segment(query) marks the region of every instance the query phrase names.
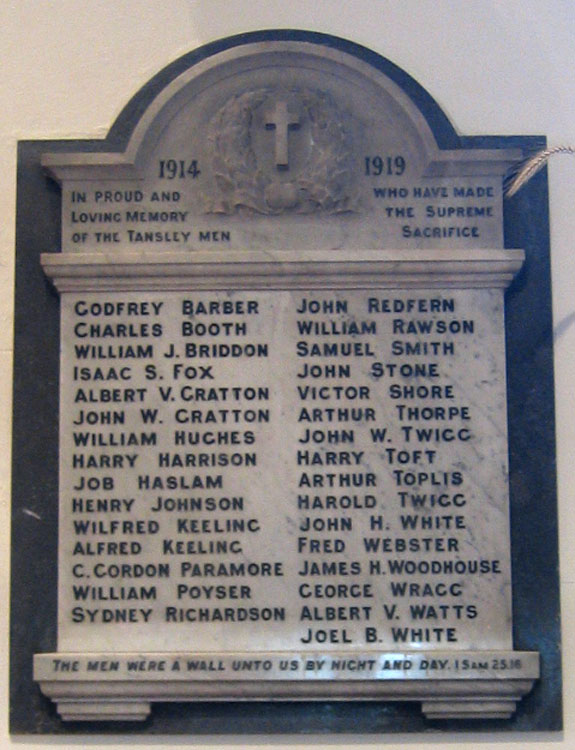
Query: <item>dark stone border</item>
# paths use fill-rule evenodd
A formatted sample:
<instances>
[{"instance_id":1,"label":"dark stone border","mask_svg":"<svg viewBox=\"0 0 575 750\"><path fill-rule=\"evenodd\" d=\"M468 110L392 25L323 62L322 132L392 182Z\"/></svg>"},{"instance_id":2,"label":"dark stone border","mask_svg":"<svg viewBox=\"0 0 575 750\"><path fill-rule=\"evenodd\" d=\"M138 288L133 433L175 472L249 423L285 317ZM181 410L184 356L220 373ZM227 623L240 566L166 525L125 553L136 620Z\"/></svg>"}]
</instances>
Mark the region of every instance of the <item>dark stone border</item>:
<instances>
[{"instance_id":1,"label":"dark stone border","mask_svg":"<svg viewBox=\"0 0 575 750\"><path fill-rule=\"evenodd\" d=\"M545 171L536 176L512 199L505 202L505 247L525 249L526 265L507 293L506 318L514 619L514 647L519 650L536 650L541 652L542 675L531 694L519 703L516 715L510 720L467 720L429 721L422 717L419 704L367 703L250 703L154 704L151 717L144 723L98 722L62 723L51 703L32 680L32 654L56 651L57 573L59 301L40 268L39 253L60 250L60 190L41 172L40 157L43 152L122 151L136 123L154 96L185 69L213 54L242 44L272 40L306 41L343 50L374 66L401 86L427 120L441 148L521 148L527 154L545 146L544 137L458 136L440 108L421 86L391 62L362 46L329 35L303 31L281 30L249 33L214 42L181 57L161 71L130 100L104 140L21 141L18 151L13 443L13 483L10 725L13 733L96 734L298 734L466 731L557 730L562 728L559 591L557 537L551 298L547 181Z\"/></svg>"}]
</instances>

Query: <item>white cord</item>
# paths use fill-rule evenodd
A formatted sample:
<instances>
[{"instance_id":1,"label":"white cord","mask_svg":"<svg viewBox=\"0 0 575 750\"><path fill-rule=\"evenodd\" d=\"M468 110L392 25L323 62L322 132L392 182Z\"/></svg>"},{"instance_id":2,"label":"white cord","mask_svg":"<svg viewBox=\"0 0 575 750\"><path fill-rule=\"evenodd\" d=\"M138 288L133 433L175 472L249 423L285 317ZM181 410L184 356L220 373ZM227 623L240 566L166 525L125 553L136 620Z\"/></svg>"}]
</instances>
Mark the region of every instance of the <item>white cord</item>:
<instances>
[{"instance_id":1,"label":"white cord","mask_svg":"<svg viewBox=\"0 0 575 750\"><path fill-rule=\"evenodd\" d=\"M510 181L506 187L505 192L506 197L511 197L521 189L539 170L543 168L551 156L557 153L566 153L575 155L575 146L554 146L540 151L525 162L523 164L517 173Z\"/></svg>"}]
</instances>

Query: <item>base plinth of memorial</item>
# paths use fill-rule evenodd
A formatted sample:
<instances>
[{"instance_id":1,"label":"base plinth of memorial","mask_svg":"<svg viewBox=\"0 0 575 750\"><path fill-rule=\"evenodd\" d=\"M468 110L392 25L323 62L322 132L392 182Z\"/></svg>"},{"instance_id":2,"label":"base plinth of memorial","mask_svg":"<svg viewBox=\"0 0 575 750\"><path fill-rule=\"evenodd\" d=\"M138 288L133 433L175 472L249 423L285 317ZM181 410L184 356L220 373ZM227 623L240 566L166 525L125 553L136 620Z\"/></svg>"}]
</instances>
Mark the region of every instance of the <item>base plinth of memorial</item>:
<instances>
[{"instance_id":1,"label":"base plinth of memorial","mask_svg":"<svg viewBox=\"0 0 575 750\"><path fill-rule=\"evenodd\" d=\"M149 715L153 702L237 701L360 701L421 701L423 714L430 719L509 718L514 712L518 701L530 691L539 674L539 654L535 652L501 651L408 651L399 653L349 653L343 652L234 654L152 653L138 654L96 653L92 654L64 653L40 654L35 657L35 677L44 693L56 702L62 719L70 721L143 720Z\"/></svg>"}]
</instances>

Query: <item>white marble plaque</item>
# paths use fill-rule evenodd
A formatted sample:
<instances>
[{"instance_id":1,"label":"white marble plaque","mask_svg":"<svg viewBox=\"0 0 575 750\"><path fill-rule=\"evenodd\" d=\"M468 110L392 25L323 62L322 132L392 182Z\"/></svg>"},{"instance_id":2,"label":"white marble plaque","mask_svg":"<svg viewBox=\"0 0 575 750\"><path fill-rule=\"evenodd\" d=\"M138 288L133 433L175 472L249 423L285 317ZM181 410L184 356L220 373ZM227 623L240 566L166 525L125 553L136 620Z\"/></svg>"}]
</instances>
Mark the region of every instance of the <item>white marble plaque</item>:
<instances>
[{"instance_id":1,"label":"white marble plaque","mask_svg":"<svg viewBox=\"0 0 575 750\"><path fill-rule=\"evenodd\" d=\"M307 43L279 40L223 50L176 76L144 109L124 151L46 153L42 163L62 187L62 252L42 255L43 269L61 296L61 323L59 456L58 639L56 652L35 655L35 676L64 719L143 719L153 701L236 700L418 700L429 718L507 718L538 676L538 652L513 650L504 292L524 262L523 250L504 248L502 177L518 154L513 149L451 148L437 141L430 123L395 79L348 53Z\"/></svg>"},{"instance_id":2,"label":"white marble plaque","mask_svg":"<svg viewBox=\"0 0 575 750\"><path fill-rule=\"evenodd\" d=\"M303 292L67 294L62 307L60 616L59 649L66 652L191 650L195 652L301 650L484 649L511 648L504 355L501 292L488 290L432 292Z\"/></svg>"}]
</instances>

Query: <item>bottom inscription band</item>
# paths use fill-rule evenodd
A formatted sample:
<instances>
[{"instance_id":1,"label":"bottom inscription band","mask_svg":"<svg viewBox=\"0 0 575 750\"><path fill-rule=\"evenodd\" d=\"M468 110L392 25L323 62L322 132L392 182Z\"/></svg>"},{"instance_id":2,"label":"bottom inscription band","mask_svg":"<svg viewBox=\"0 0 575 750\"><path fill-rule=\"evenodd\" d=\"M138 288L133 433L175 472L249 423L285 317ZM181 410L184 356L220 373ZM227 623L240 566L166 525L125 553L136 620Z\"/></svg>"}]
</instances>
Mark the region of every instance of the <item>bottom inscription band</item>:
<instances>
[{"instance_id":1,"label":"bottom inscription band","mask_svg":"<svg viewBox=\"0 0 575 750\"><path fill-rule=\"evenodd\" d=\"M539 654L535 652L503 651L376 652L360 654L345 652L301 653L289 652L249 653L143 653L105 654L56 653L35 655L34 676L44 693L57 703L59 712L64 720L143 720L149 715L152 702L173 701L345 700L420 701L426 718L508 718L514 713L517 701L530 691L539 674Z\"/></svg>"}]
</instances>

